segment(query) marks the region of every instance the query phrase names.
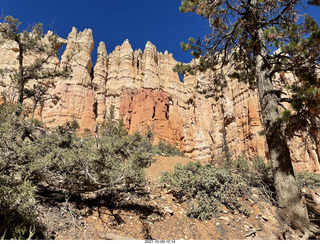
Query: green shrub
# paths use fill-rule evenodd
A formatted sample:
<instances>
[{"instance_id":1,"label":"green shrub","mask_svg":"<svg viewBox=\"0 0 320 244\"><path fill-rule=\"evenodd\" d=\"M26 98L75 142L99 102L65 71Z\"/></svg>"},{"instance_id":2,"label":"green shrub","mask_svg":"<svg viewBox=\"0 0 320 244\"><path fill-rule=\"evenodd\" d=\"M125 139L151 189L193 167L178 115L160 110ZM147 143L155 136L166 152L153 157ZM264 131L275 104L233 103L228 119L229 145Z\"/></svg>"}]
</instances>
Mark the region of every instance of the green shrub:
<instances>
[{"instance_id":1,"label":"green shrub","mask_svg":"<svg viewBox=\"0 0 320 244\"><path fill-rule=\"evenodd\" d=\"M233 174L225 168L216 168L210 165L203 166L200 162L194 163L190 161L187 165L183 166L180 164L176 165L173 172L164 172L161 178L162 183L163 183L172 190L175 197L181 201L191 200L192 206L187 211L188 216L200 219L201 220L206 219L210 219L221 203L229 209L236 210L244 214L248 214L247 209L240 202L239 197L244 196L245 195L246 183L241 177Z\"/></svg>"},{"instance_id":2,"label":"green shrub","mask_svg":"<svg viewBox=\"0 0 320 244\"><path fill-rule=\"evenodd\" d=\"M237 159L232 161L232 165L237 169L244 170L249 170L249 161L247 157L243 152L242 154L237 157Z\"/></svg>"},{"instance_id":3,"label":"green shrub","mask_svg":"<svg viewBox=\"0 0 320 244\"><path fill-rule=\"evenodd\" d=\"M183 151L182 153L176 145L175 146L161 139L160 140L158 144L154 146L153 150L152 150L155 155L159 155L172 156L183 156Z\"/></svg>"},{"instance_id":4,"label":"green shrub","mask_svg":"<svg viewBox=\"0 0 320 244\"><path fill-rule=\"evenodd\" d=\"M36 188L57 191L69 196L77 196L81 193L94 192L99 196L105 196L130 189L133 189L145 181L144 169L151 163L153 157L152 148L152 136L150 132L144 134L138 133L129 136L122 120L116 121L113 116L114 112L111 108L110 115L105 123L98 127L98 132L94 137L88 133L81 137L76 134L79 125L75 120L58 127L56 130L46 131L39 124L15 114L16 108L12 105L0 105L0 214L0 236L6 239L44 238L39 220L35 214L37 194L40 194Z\"/></svg>"},{"instance_id":5,"label":"green shrub","mask_svg":"<svg viewBox=\"0 0 320 244\"><path fill-rule=\"evenodd\" d=\"M13 183L12 180L3 181L3 177L1 177L0 188L0 232L3 239L15 239L15 240L36 238L34 239L44 238L43 234L45 227L38 221L38 217L35 213L35 206L36 202L35 195L35 187L28 183L23 183L17 182Z\"/></svg>"},{"instance_id":6,"label":"green shrub","mask_svg":"<svg viewBox=\"0 0 320 244\"><path fill-rule=\"evenodd\" d=\"M242 176L245 180L249 186L259 188L261 192L264 199L272 203L276 203L277 202L275 189L274 187L274 183L271 164L270 162L266 163L264 162L263 158L257 156L252 160L253 170L247 171L241 171Z\"/></svg>"},{"instance_id":7,"label":"green shrub","mask_svg":"<svg viewBox=\"0 0 320 244\"><path fill-rule=\"evenodd\" d=\"M264 162L262 157L256 156L253 160L253 162L252 160L254 170L259 173L264 173L266 170L266 166Z\"/></svg>"},{"instance_id":8,"label":"green shrub","mask_svg":"<svg viewBox=\"0 0 320 244\"><path fill-rule=\"evenodd\" d=\"M98 128L98 132L94 137L89 134L81 138L76 135L76 122L67 123L65 126L61 126L49 135L45 134L38 136L37 140L25 146L18 154L27 158L32 177L37 178L39 182L44 182L48 185L56 188L65 190L72 194L76 194L82 192L103 191L106 195L111 191L127 189L131 185L137 185L144 181L144 168L148 166L152 160L152 144L147 134L136 133L129 136L123 125L122 121L115 121L114 118L109 118L107 122Z\"/></svg>"},{"instance_id":9,"label":"green shrub","mask_svg":"<svg viewBox=\"0 0 320 244\"><path fill-rule=\"evenodd\" d=\"M23 150L30 142L34 138L30 135L36 131L32 123L25 119L15 115L17 109L15 105L2 104L0 107L0 235L2 239L18 239L43 238L43 226L39 222L35 213L36 203L35 193L37 188L28 180L30 173L28 169L28 160L27 155L20 154Z\"/></svg>"},{"instance_id":10,"label":"green shrub","mask_svg":"<svg viewBox=\"0 0 320 244\"><path fill-rule=\"evenodd\" d=\"M270 186L271 185L273 185L273 177L271 163L269 162L265 163L262 157L256 156L253 160L252 162L254 170L254 171L263 182Z\"/></svg>"},{"instance_id":11,"label":"green shrub","mask_svg":"<svg viewBox=\"0 0 320 244\"><path fill-rule=\"evenodd\" d=\"M295 174L298 185L300 189L303 188L313 189L318 188L320 187L320 176L319 174L315 174L311 172L299 172Z\"/></svg>"}]
</instances>

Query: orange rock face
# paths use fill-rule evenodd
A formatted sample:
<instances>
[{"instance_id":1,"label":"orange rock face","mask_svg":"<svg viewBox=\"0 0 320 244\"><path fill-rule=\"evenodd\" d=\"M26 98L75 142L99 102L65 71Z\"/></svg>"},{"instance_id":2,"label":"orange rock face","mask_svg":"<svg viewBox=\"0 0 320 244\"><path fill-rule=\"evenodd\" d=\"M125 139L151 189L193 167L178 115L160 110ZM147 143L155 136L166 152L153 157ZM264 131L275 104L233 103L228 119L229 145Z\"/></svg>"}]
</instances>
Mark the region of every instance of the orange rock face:
<instances>
[{"instance_id":1,"label":"orange rock face","mask_svg":"<svg viewBox=\"0 0 320 244\"><path fill-rule=\"evenodd\" d=\"M230 79L221 99L207 98L196 90L196 84L211 82L208 74L200 73L194 76L186 75L183 83L179 81L179 76L171 69L178 63L169 52L160 53L151 42L147 42L144 51L139 50L133 51L128 39L120 46L116 47L112 53L108 54L104 43L100 41L96 64L92 70L91 54L94 44L91 30L87 29L79 33L74 27L66 40L60 40L67 45L61 60L52 60L52 65L63 65L68 62L72 68L71 78L56 78L56 88L51 90L51 93L59 96L60 100L47 100L37 111L38 117L50 127L53 127L74 119L78 121L82 131L87 128L94 133L97 123L104 122L112 104L115 108L115 118L123 117L125 124L131 133L153 127L156 143L161 139L177 145L186 155L198 160L221 160L224 154L223 148L227 145L233 158L245 153L250 160L258 156L268 160L268 150L264 136L258 135L263 129L257 91L251 90L244 84L240 84L235 80ZM301 132L299 136L295 137L288 142L295 170L320 171L319 161L320 151L320 136L315 132L315 140L311 140L307 133ZM1 43L0 48L1 59L0 68L7 68L6 82L10 82L8 74L17 66L16 58L18 51L17 47L11 43ZM315 116L313 123L320 124ZM0 86L0 92L7 88ZM319 115L319 110L314 112Z\"/></svg>"},{"instance_id":2,"label":"orange rock face","mask_svg":"<svg viewBox=\"0 0 320 244\"><path fill-rule=\"evenodd\" d=\"M159 89L154 90L152 89L141 89L139 90L135 90L125 91L121 94L120 113L124 120L125 124L129 129L129 133L135 132L136 130L145 131L149 128L152 128L155 133L155 143L159 143L160 138L173 144L176 143L181 147L181 132L183 128L183 124L179 117L171 113L169 109L170 108L169 93Z\"/></svg>"},{"instance_id":3,"label":"orange rock face","mask_svg":"<svg viewBox=\"0 0 320 244\"><path fill-rule=\"evenodd\" d=\"M71 76L66 79L64 78L56 78L56 88L51 91L51 93L57 95L60 99L57 101L53 100L49 100L43 105L39 117L50 127L54 127L75 119L79 124L82 132L85 129L94 130L96 121L95 108L96 93L92 88L92 76L91 78L92 68L91 54L94 44L91 30L87 29L82 32L78 32L74 27L71 33L69 34L65 51L61 58L61 65L67 63L71 66L72 72Z\"/></svg>"}]
</instances>

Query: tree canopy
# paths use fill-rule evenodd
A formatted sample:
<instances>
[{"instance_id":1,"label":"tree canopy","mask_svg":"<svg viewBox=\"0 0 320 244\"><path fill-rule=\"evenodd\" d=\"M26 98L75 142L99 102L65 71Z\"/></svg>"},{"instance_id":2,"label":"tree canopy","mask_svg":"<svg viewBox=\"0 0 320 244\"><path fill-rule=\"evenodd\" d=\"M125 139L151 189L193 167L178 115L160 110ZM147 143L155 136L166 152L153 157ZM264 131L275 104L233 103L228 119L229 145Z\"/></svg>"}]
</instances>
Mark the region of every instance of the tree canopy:
<instances>
[{"instance_id":1,"label":"tree canopy","mask_svg":"<svg viewBox=\"0 0 320 244\"><path fill-rule=\"evenodd\" d=\"M9 75L11 82L3 82L2 86L7 86L12 88L10 94L8 88L6 94L3 94L5 101L16 102L19 104L17 113L21 115L21 107L25 99L29 98L33 99L34 107L41 103L43 103L49 96L48 92L49 88L54 87L53 77L69 76L70 67L66 63L63 68L58 64L53 64L52 59L58 57L58 50L61 44L62 44L60 39L56 34L50 33L44 36L43 27L41 23L36 24L22 31L18 28L21 24L19 21L11 16L2 16L0 26L0 43L11 41L17 45L18 51L17 59L18 63L17 67L13 70L2 69L0 73L4 74L9 73ZM29 59L32 54L36 57L33 59ZM31 81L34 85L30 85Z\"/></svg>"},{"instance_id":2,"label":"tree canopy","mask_svg":"<svg viewBox=\"0 0 320 244\"><path fill-rule=\"evenodd\" d=\"M297 0L278 1L274 0L182 0L180 10L184 12L193 12L207 19L211 32L201 39L190 38L188 43L180 43L184 51L191 50L191 54L197 59L194 66L182 64L176 65L176 70L183 73L208 70L212 71L212 83L209 91L214 95L220 92L223 96L223 89L231 78L250 84L251 88L257 88L267 143L275 181L275 186L282 216L290 225L304 231L308 237L310 228L307 212L301 201L300 194L294 178L294 174L287 142L288 132L313 126L314 111L319 108L320 81L319 76L320 46L320 28L314 19L305 12L306 2ZM274 84L288 74L292 74L294 78L289 81L285 80L290 96L282 96L286 95L283 89L275 88ZM287 102L295 112L293 113L282 105ZM313 5L319 5L319 1L307 1Z\"/></svg>"},{"instance_id":3,"label":"tree canopy","mask_svg":"<svg viewBox=\"0 0 320 244\"><path fill-rule=\"evenodd\" d=\"M261 44L257 38L257 31L260 27L263 31L266 52L266 57L271 70L271 76L277 72L286 71L293 71L301 77L306 69L312 74L316 70L319 59L319 27L314 19L306 14L302 15L304 8L301 2L296 0L292 1L237 1L233 0L229 1L208 0L183 0L180 9L183 12L194 12L208 19L211 32L203 38L194 39L190 38L188 43L180 43L184 51L191 50L191 53L194 57L199 59L199 64L188 71L192 71L195 69L204 70L208 69L219 70L224 66L232 64L236 69L242 71L232 74L234 77L246 82L254 82L255 78L255 59L257 48ZM183 72L187 72L188 70L179 69ZM309 77L314 79L317 77Z\"/></svg>"}]
</instances>

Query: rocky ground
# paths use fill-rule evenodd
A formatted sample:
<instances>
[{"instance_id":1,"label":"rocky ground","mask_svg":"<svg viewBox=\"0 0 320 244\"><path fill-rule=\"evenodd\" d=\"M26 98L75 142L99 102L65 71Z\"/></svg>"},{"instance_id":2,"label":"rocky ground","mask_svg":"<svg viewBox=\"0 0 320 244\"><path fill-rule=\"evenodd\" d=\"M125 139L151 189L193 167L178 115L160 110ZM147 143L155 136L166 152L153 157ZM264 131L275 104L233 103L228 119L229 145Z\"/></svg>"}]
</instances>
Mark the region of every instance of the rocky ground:
<instances>
[{"instance_id":1,"label":"rocky ground","mask_svg":"<svg viewBox=\"0 0 320 244\"><path fill-rule=\"evenodd\" d=\"M179 163L186 164L191 159L178 157L159 157L147 170L148 185L140 191L123 195L121 203L115 204L109 199L105 199L104 203L93 205L90 209L86 205L76 206L67 200L62 201L58 207L48 204L39 208L44 222L49 226L48 233L53 239L89 239L93 240L100 239L146 239L169 240L206 240L210 239L223 240L233 240L246 239L251 240L298 239L299 235L283 225L278 218L276 207L256 188L251 189L250 197L241 200L250 210L250 216L247 217L235 211L231 211L223 207L219 210L211 220L200 221L186 216L186 210L188 206L188 202L179 203L168 190L165 190L159 180L161 171L173 170L175 164Z\"/></svg>"}]
</instances>

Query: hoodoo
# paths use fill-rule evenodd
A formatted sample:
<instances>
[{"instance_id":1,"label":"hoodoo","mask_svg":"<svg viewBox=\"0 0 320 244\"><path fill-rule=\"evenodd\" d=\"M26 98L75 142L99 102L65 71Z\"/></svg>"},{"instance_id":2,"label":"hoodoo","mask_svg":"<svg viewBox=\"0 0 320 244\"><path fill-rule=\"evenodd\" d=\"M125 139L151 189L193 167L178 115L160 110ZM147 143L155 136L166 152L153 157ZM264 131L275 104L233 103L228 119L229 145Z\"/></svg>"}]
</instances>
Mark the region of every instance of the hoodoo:
<instances>
[{"instance_id":1,"label":"hoodoo","mask_svg":"<svg viewBox=\"0 0 320 244\"><path fill-rule=\"evenodd\" d=\"M198 92L198 84L210 83L210 75L206 73L198 73L194 75L186 75L182 83L177 73L173 71L173 67L178 63L168 51L160 53L151 42L147 42L144 51L138 50L134 51L127 39L118 47L108 55L104 41L100 43L97 50L97 61L93 68L91 55L94 45L92 32L89 28L79 33L74 27L67 39L61 39L61 43L66 43L66 49L60 61L58 59L52 60L52 64L69 62L72 69L71 77L65 78L56 78L56 87L49 92L58 96L59 100L47 100L42 107L37 108L36 112L39 119L46 123L47 127L53 127L74 119L78 121L82 131L88 129L94 132L97 124L103 122L112 104L115 108L115 114L117 118L122 117L129 131L143 130L152 126L155 133L155 143L162 139L176 145L187 155L195 159L206 160L223 157L223 146L228 145L231 156L235 158L244 152L249 159L258 156L268 159L267 146L264 136L259 134L263 129L257 91L251 89L245 84L239 84L237 80L230 79L222 97L217 100L213 98L208 98ZM315 140L311 140L308 134L302 131L289 141L289 146L293 165L296 170L305 170L313 172L320 172L319 160L320 154L320 134L314 135ZM9 42L2 42L0 46L0 69L5 68L4 80L9 81L10 69L17 66L18 47ZM284 75L284 79L290 79L290 75Z\"/></svg>"}]
</instances>

